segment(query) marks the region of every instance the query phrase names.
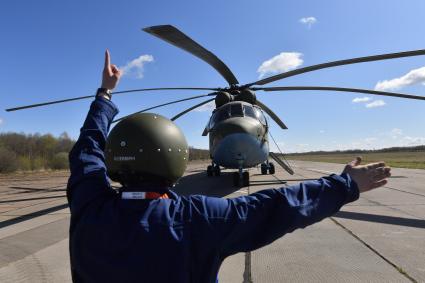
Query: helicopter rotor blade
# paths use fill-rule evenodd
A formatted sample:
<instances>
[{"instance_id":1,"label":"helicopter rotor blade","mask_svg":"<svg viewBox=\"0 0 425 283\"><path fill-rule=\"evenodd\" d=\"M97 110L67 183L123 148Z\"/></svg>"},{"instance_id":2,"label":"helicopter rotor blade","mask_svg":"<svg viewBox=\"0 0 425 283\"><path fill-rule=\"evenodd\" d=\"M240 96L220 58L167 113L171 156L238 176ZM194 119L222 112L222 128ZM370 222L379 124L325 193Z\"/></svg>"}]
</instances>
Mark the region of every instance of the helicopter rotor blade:
<instances>
[{"instance_id":1,"label":"helicopter rotor blade","mask_svg":"<svg viewBox=\"0 0 425 283\"><path fill-rule=\"evenodd\" d=\"M212 93L208 94L200 95L182 99L176 100L169 102L157 105L152 107L146 108L128 115L122 117L111 122L114 123L118 122L124 119L139 113L145 112L154 109L159 108L165 106L174 104L179 103L181 102L195 99L209 96L216 95L216 93Z\"/></svg>"},{"instance_id":2,"label":"helicopter rotor blade","mask_svg":"<svg viewBox=\"0 0 425 283\"><path fill-rule=\"evenodd\" d=\"M361 93L377 95L403 98L421 100L425 100L425 96L420 96L400 93L388 92L372 90L367 89L349 88L338 87L316 86L290 86L286 87L273 87L255 88L251 88L252 90L275 91L305 91L309 90L328 91L348 92Z\"/></svg>"},{"instance_id":3,"label":"helicopter rotor blade","mask_svg":"<svg viewBox=\"0 0 425 283\"><path fill-rule=\"evenodd\" d=\"M425 55L425 48L420 50L416 50L403 52L385 54L354 58L323 63L302 68L286 72L263 79L257 81L243 86L248 87L255 85L262 85L266 84L285 78L290 77L309 72L332 67L358 63L375 61L391 59L414 56Z\"/></svg>"},{"instance_id":4,"label":"helicopter rotor blade","mask_svg":"<svg viewBox=\"0 0 425 283\"><path fill-rule=\"evenodd\" d=\"M48 102L40 103L30 105L22 106L11 108L5 109L5 111L9 112L21 110L38 107L61 103L68 102L85 99L91 98L95 97L95 95L91 95L89 96L85 96L67 99L61 100L52 101Z\"/></svg>"},{"instance_id":5,"label":"helicopter rotor blade","mask_svg":"<svg viewBox=\"0 0 425 283\"><path fill-rule=\"evenodd\" d=\"M171 121L174 121L187 113L197 108L210 102L214 100L216 98L212 98L195 105L183 111L171 118Z\"/></svg>"},{"instance_id":6,"label":"helicopter rotor blade","mask_svg":"<svg viewBox=\"0 0 425 283\"><path fill-rule=\"evenodd\" d=\"M221 89L217 88L209 88L187 87L167 87L165 88L151 88L137 89L112 92L112 95L128 93L137 92L151 91L166 90L207 90L218 91ZM23 106L12 108L6 109L7 112L9 112L26 109L49 105L56 104L73 101L86 99L95 97L95 95L92 95L88 96L84 96L66 99L47 102Z\"/></svg>"},{"instance_id":7,"label":"helicopter rotor blade","mask_svg":"<svg viewBox=\"0 0 425 283\"><path fill-rule=\"evenodd\" d=\"M256 102L256 104L262 108L282 129L288 129L287 127L275 113L269 108L264 104L257 99Z\"/></svg>"},{"instance_id":8,"label":"helicopter rotor blade","mask_svg":"<svg viewBox=\"0 0 425 283\"><path fill-rule=\"evenodd\" d=\"M200 45L192 39L172 25L160 25L158 26L154 26L148 27L143 29L144 31L161 39L192 54L207 63L220 73L231 86L239 83L235 76L225 64L215 55Z\"/></svg>"}]
</instances>

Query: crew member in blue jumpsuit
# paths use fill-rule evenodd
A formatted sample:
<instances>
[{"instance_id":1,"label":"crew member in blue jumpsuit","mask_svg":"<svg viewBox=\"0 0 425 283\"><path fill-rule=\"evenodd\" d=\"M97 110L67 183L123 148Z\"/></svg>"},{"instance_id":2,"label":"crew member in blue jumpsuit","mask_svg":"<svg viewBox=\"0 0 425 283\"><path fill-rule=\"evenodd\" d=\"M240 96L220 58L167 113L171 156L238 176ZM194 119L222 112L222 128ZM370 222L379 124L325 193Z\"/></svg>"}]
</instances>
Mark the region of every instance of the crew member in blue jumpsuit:
<instances>
[{"instance_id":1,"label":"crew member in blue jumpsuit","mask_svg":"<svg viewBox=\"0 0 425 283\"><path fill-rule=\"evenodd\" d=\"M286 234L317 222L336 213L343 205L358 199L358 193L383 186L391 170L382 163L359 166L359 159L348 165L342 174L329 176L283 188L263 190L249 195L230 199L194 195L187 197L179 196L167 187L154 183L137 189L142 191L166 193L169 198L137 199L123 199L120 193L113 189L106 174L104 158L104 148L111 122L118 112L117 108L106 95L99 95L92 103L78 140L69 155L71 173L67 189L67 194L71 212L70 237L70 250L72 279L76 282L215 282L221 264L225 258L237 253L251 251L269 244ZM115 66L110 64L109 53L106 51L102 87L114 89L122 72Z\"/></svg>"}]
</instances>

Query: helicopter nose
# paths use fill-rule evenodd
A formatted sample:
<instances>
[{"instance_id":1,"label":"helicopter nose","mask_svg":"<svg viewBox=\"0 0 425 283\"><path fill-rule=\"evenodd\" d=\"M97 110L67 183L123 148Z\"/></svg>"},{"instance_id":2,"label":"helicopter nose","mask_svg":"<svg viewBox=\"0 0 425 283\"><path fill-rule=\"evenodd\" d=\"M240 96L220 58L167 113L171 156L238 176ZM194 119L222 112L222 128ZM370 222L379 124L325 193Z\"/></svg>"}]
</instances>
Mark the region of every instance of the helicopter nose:
<instances>
[{"instance_id":1,"label":"helicopter nose","mask_svg":"<svg viewBox=\"0 0 425 283\"><path fill-rule=\"evenodd\" d=\"M262 142L254 136L246 133L233 133L224 137L217 146L213 154L213 159L215 163L229 168L250 167L262 162L267 158L268 150L268 143Z\"/></svg>"},{"instance_id":2,"label":"helicopter nose","mask_svg":"<svg viewBox=\"0 0 425 283\"><path fill-rule=\"evenodd\" d=\"M215 149L213 156L216 163L231 168L238 168L238 166L250 166L259 162L259 160L263 161L266 157L266 153L268 144L263 142L261 131L261 125L255 121L251 122L244 119L235 118L226 120L214 129L215 141L214 139Z\"/></svg>"}]
</instances>

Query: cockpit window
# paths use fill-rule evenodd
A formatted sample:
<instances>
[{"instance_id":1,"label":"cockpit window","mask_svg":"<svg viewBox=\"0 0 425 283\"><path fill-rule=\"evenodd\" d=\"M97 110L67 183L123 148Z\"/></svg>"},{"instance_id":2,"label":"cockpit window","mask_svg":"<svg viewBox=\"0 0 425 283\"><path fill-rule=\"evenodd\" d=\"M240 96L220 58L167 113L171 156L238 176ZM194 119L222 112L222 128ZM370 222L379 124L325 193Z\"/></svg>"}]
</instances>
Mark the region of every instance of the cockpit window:
<instances>
[{"instance_id":1,"label":"cockpit window","mask_svg":"<svg viewBox=\"0 0 425 283\"><path fill-rule=\"evenodd\" d=\"M232 104L230 105L231 115L232 117L239 116L243 116L242 104L238 103L239 104Z\"/></svg>"},{"instance_id":2,"label":"cockpit window","mask_svg":"<svg viewBox=\"0 0 425 283\"><path fill-rule=\"evenodd\" d=\"M257 116L252 106L248 105L244 105L245 115L245 116L250 117L256 119L257 119Z\"/></svg>"},{"instance_id":3,"label":"cockpit window","mask_svg":"<svg viewBox=\"0 0 425 283\"><path fill-rule=\"evenodd\" d=\"M230 107L227 105L225 105L218 109L213 115L209 126L210 128L210 129L214 127L214 125L230 117Z\"/></svg>"},{"instance_id":4,"label":"cockpit window","mask_svg":"<svg viewBox=\"0 0 425 283\"><path fill-rule=\"evenodd\" d=\"M255 111L257 119L264 125L267 125L267 123L264 115L260 109L256 108L255 107Z\"/></svg>"},{"instance_id":5,"label":"cockpit window","mask_svg":"<svg viewBox=\"0 0 425 283\"><path fill-rule=\"evenodd\" d=\"M231 117L241 117L245 116L253 118L259 121L264 125L267 125L267 123L263 113L259 108L248 105L244 105L240 103L235 104L225 105L216 110L213 115L210 121L209 128L211 129L218 123Z\"/></svg>"}]
</instances>

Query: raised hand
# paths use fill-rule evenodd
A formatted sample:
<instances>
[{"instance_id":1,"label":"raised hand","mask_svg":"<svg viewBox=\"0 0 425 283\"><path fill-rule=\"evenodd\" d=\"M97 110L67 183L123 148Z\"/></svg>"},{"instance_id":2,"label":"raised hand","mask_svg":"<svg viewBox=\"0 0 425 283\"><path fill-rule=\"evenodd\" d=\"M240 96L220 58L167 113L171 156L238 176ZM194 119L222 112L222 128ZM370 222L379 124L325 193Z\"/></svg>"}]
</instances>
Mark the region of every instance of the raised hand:
<instances>
[{"instance_id":1,"label":"raised hand","mask_svg":"<svg viewBox=\"0 0 425 283\"><path fill-rule=\"evenodd\" d=\"M357 158L345 166L343 173L348 173L355 182L356 182L361 193L383 186L387 183L386 177L387 178L391 176L390 170L392 169L390 167L386 167L384 162L372 163L364 165L360 165L361 161L361 157L357 157Z\"/></svg>"},{"instance_id":2,"label":"raised hand","mask_svg":"<svg viewBox=\"0 0 425 283\"><path fill-rule=\"evenodd\" d=\"M117 85L120 78L122 74L121 70L119 70L117 66L110 63L110 54L108 50L106 50L105 53L105 60L102 78L102 81L101 88L105 88L110 90L114 89Z\"/></svg>"}]
</instances>

